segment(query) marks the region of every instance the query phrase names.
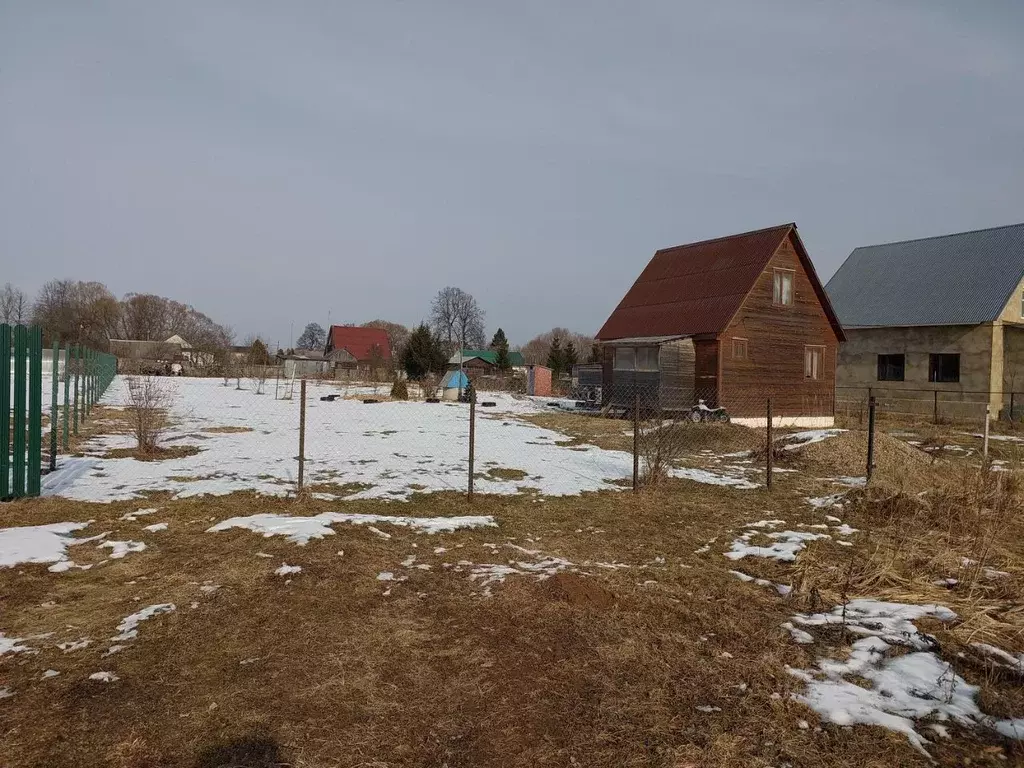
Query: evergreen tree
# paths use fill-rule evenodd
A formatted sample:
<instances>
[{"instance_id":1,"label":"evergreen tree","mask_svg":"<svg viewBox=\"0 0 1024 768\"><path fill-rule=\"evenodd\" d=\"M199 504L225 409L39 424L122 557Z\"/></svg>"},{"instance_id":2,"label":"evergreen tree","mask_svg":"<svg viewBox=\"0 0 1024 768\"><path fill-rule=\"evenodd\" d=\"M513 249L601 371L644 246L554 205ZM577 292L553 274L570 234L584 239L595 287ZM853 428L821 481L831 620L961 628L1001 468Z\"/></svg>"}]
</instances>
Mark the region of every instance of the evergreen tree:
<instances>
[{"instance_id":1,"label":"evergreen tree","mask_svg":"<svg viewBox=\"0 0 1024 768\"><path fill-rule=\"evenodd\" d=\"M512 367L507 343L496 348L496 365L499 370L503 372L509 371Z\"/></svg>"},{"instance_id":2,"label":"evergreen tree","mask_svg":"<svg viewBox=\"0 0 1024 768\"><path fill-rule=\"evenodd\" d=\"M593 364L594 363L602 363L602 351L599 343L595 342L591 345L590 355L588 362Z\"/></svg>"},{"instance_id":3,"label":"evergreen tree","mask_svg":"<svg viewBox=\"0 0 1024 768\"><path fill-rule=\"evenodd\" d=\"M565 364L564 351L561 346L561 337L555 336L552 341L547 358L547 367L551 369L553 374L556 378L560 376L565 369Z\"/></svg>"},{"instance_id":4,"label":"evergreen tree","mask_svg":"<svg viewBox=\"0 0 1024 768\"><path fill-rule=\"evenodd\" d=\"M440 349L436 339L426 324L422 322L411 334L401 354L401 363L407 375L410 380L422 380L425 375L443 370L444 362L439 363L439 359L443 359L443 353Z\"/></svg>"},{"instance_id":5,"label":"evergreen tree","mask_svg":"<svg viewBox=\"0 0 1024 768\"><path fill-rule=\"evenodd\" d=\"M268 365L270 362L270 357L268 349L265 343L257 337L252 343L250 347L249 358L250 363L254 365Z\"/></svg>"},{"instance_id":6,"label":"evergreen tree","mask_svg":"<svg viewBox=\"0 0 1024 768\"><path fill-rule=\"evenodd\" d=\"M492 338L489 348L496 351L503 347L507 350L508 346L508 341L503 329L499 327Z\"/></svg>"},{"instance_id":7,"label":"evergreen tree","mask_svg":"<svg viewBox=\"0 0 1024 768\"><path fill-rule=\"evenodd\" d=\"M572 368L578 363L578 354L576 349L574 343L570 340L564 349L563 354L564 371L570 373L572 372Z\"/></svg>"}]
</instances>

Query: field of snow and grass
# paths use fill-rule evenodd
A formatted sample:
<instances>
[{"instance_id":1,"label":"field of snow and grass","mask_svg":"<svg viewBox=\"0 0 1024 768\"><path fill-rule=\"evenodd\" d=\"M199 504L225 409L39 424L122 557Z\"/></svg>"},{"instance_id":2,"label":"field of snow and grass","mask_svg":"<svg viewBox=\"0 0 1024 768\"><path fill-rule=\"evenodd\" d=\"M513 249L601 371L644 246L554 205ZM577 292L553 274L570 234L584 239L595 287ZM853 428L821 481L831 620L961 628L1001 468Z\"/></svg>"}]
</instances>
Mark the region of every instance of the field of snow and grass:
<instances>
[{"instance_id":1,"label":"field of snow and grass","mask_svg":"<svg viewBox=\"0 0 1024 768\"><path fill-rule=\"evenodd\" d=\"M0 707L3 765L108 765L114 768L172 765L572 765L846 766L1006 765L1024 759L1024 613L1024 505L1015 464L979 469L963 451L933 467L933 456L885 434L876 443L878 468L869 487L861 476L863 432L822 430L780 436L774 490L765 491L755 432L726 424L695 428L665 479L638 495L616 492L631 470L631 424L547 409L544 402L488 395L498 406L479 410L476 502L465 501L466 405L318 400L323 394L366 395L373 390L309 388L308 497L292 498L299 404L209 381L166 380L176 393L164 443L170 458L132 459L117 382L77 444L88 454L55 475L58 494L8 505L0 535Z\"/></svg>"},{"instance_id":2,"label":"field of snow and grass","mask_svg":"<svg viewBox=\"0 0 1024 768\"><path fill-rule=\"evenodd\" d=\"M161 379L170 400L169 427L161 442L166 447L194 449L194 455L143 461L127 456L107 457L108 451L127 450L135 443L129 434L100 434L85 443L86 460L47 481L47 492L79 500L104 501L132 499L152 491L168 491L179 497L250 490L275 496L294 492L297 472L299 399L275 399L272 386L266 395L225 385L219 379ZM310 386L307 401L305 485L313 491L339 498L407 498L412 494L466 489L468 467L468 405L414 401L365 404L359 399L319 400L321 395L340 393L372 395L373 389ZM496 407L477 408L475 485L478 492L506 494L527 491L549 496L619 488L633 473L630 453L570 442L566 434L530 423L519 417L544 410L542 402L489 392L482 400L495 401ZM742 467L721 473L681 468L679 474L698 481L753 488ZM124 382L117 378L100 403L113 409L124 404Z\"/></svg>"}]
</instances>

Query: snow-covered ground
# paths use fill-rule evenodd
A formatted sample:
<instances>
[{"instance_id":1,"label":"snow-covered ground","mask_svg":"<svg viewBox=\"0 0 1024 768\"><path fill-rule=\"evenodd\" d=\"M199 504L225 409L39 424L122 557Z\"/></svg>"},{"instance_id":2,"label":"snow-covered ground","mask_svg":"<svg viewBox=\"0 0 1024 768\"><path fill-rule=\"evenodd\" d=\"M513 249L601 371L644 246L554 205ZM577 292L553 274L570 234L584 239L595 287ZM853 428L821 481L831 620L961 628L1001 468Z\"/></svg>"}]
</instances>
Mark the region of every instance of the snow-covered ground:
<instances>
[{"instance_id":1,"label":"snow-covered ground","mask_svg":"<svg viewBox=\"0 0 1024 768\"><path fill-rule=\"evenodd\" d=\"M130 458L102 458L109 449L132 446L129 435L112 435L95 438L88 448L90 467L63 482L58 476L47 483L47 493L83 500L106 501L136 498L144 491L172 491L178 497L248 490L282 496L294 491L297 472L299 399L275 399L272 382L268 394L257 395L250 389L240 390L217 379L161 379L171 398L170 414L174 425L162 440L165 446L195 445L198 455L143 463ZM350 487L339 495L349 498L407 498L411 493L466 489L468 468L469 406L455 403L395 402L363 403L359 400L320 401L320 396L340 391L327 385L308 388L305 480L308 486L323 483ZM544 405L505 394L487 394L497 407L477 409L475 487L481 493L511 494L527 488L555 496L620 487L614 483L632 476L631 455L587 445L557 445L568 436L530 424L515 416L542 411ZM104 405L121 406L125 400L124 382L118 378L101 401ZM224 427L249 430L232 432L215 431ZM361 392L349 387L349 395Z\"/></svg>"}]
</instances>

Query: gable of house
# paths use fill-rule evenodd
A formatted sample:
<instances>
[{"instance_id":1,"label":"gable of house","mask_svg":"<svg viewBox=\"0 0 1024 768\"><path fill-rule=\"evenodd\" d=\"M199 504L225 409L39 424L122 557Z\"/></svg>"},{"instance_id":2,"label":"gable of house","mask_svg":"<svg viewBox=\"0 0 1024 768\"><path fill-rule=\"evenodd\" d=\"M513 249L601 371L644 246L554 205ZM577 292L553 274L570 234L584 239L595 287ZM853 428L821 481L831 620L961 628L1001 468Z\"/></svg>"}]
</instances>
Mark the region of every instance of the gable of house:
<instances>
[{"instance_id":1,"label":"gable of house","mask_svg":"<svg viewBox=\"0 0 1024 768\"><path fill-rule=\"evenodd\" d=\"M391 361L392 353L387 335L384 329L353 326L341 326L333 325L330 329L324 355L329 356L333 351L344 349L353 357L360 362L369 362L374 358L374 347L383 361Z\"/></svg>"},{"instance_id":2,"label":"gable of house","mask_svg":"<svg viewBox=\"0 0 1024 768\"><path fill-rule=\"evenodd\" d=\"M454 353L449 360L449 364L459 365L460 361L464 364L468 361L474 359L479 359L492 366L496 366L498 354L496 350L484 350L462 349L461 358L459 352ZM515 351L508 352L509 364L513 367L521 367L525 365L525 361L521 352Z\"/></svg>"},{"instance_id":3,"label":"gable of house","mask_svg":"<svg viewBox=\"0 0 1024 768\"><path fill-rule=\"evenodd\" d=\"M796 240L795 252L809 277L812 295L816 298L838 337L842 338L842 330L810 261L796 233L796 226L792 223L766 229L659 250L654 256L598 333L597 337L601 342L627 337L684 335L697 336L718 336L728 327L769 262L785 241Z\"/></svg>"},{"instance_id":4,"label":"gable of house","mask_svg":"<svg viewBox=\"0 0 1024 768\"><path fill-rule=\"evenodd\" d=\"M826 290L843 325L852 328L972 325L998 320L1013 303L1013 297L1024 281L1024 223L976 231L856 248L828 283Z\"/></svg>"}]
</instances>

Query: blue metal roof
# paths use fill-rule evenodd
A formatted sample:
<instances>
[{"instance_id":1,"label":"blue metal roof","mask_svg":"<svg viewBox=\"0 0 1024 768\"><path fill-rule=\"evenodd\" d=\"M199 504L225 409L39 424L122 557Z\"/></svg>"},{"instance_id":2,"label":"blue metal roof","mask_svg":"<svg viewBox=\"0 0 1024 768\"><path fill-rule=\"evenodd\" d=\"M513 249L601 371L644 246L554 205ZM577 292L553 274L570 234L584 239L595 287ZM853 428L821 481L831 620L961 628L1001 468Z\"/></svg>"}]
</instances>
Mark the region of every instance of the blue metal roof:
<instances>
[{"instance_id":1,"label":"blue metal roof","mask_svg":"<svg viewBox=\"0 0 1024 768\"><path fill-rule=\"evenodd\" d=\"M469 380L463 372L456 370L447 373L442 382L442 388L450 388L467 389L469 382Z\"/></svg>"},{"instance_id":2,"label":"blue metal roof","mask_svg":"<svg viewBox=\"0 0 1024 768\"><path fill-rule=\"evenodd\" d=\"M1024 223L1002 227L858 248L854 250L825 287L833 307L844 327L899 327L949 325L974 325L996 319L1009 301L1012 293L1024 278Z\"/></svg>"}]
</instances>

